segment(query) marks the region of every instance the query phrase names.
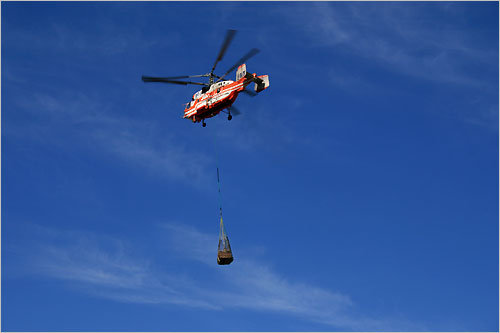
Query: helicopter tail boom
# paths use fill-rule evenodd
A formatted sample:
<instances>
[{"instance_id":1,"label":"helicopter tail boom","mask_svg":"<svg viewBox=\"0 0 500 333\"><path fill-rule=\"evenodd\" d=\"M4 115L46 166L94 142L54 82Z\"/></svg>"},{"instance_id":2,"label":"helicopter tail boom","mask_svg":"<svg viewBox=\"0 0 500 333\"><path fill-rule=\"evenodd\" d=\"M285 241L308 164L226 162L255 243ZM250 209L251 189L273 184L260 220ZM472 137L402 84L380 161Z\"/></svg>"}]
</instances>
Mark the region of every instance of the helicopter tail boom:
<instances>
[{"instance_id":1,"label":"helicopter tail boom","mask_svg":"<svg viewBox=\"0 0 500 333\"><path fill-rule=\"evenodd\" d=\"M236 81L241 80L239 79L245 78L245 82L249 84L252 80L255 84L254 88L255 92L260 92L264 90L269 87L269 79L268 75L255 76L255 74L248 73L246 69L246 64L243 64L238 67L236 74Z\"/></svg>"}]
</instances>

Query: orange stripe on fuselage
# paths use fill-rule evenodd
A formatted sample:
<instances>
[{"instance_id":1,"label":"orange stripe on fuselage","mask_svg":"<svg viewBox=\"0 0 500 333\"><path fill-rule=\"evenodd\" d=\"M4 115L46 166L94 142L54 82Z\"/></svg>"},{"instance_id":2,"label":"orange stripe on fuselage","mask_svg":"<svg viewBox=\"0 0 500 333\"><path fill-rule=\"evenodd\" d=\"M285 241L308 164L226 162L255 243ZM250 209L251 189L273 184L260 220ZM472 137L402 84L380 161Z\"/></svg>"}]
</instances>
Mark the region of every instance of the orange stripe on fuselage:
<instances>
[{"instance_id":1,"label":"orange stripe on fuselage","mask_svg":"<svg viewBox=\"0 0 500 333\"><path fill-rule=\"evenodd\" d=\"M245 79L244 77L239 80L231 83L227 85L220 87L220 92L214 91L203 94L201 98L195 101L194 105L189 108L190 109L185 109L184 118L189 118L195 115L203 116L205 114L209 112L213 114L212 116L216 115L225 108L229 107L236 100L237 96L246 86L252 82L249 80L246 85L242 83L246 80ZM229 93L229 94L214 102L211 105L207 106L207 104L212 98L216 98L216 96L224 94L225 93Z\"/></svg>"}]
</instances>

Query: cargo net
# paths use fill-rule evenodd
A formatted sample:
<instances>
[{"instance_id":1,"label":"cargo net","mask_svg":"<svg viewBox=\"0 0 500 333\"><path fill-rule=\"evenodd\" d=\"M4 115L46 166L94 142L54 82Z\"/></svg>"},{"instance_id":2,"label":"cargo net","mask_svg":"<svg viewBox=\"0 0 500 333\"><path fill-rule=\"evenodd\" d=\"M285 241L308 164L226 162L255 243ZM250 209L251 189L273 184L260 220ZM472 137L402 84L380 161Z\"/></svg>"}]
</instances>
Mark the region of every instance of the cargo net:
<instances>
[{"instance_id":1,"label":"cargo net","mask_svg":"<svg viewBox=\"0 0 500 333\"><path fill-rule=\"evenodd\" d=\"M226 265L230 264L233 260L234 259L232 253L228 237L227 236L223 223L222 217L221 215L220 222L220 232L219 237L218 250L217 263L220 265Z\"/></svg>"}]
</instances>

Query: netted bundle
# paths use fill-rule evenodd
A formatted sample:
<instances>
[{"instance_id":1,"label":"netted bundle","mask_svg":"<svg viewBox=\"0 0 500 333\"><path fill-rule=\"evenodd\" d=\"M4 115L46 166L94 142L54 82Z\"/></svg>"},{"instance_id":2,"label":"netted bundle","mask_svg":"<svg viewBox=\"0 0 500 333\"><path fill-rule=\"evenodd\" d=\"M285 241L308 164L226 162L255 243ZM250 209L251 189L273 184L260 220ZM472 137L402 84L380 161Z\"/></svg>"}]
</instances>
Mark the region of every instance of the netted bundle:
<instances>
[{"instance_id":1,"label":"netted bundle","mask_svg":"<svg viewBox=\"0 0 500 333\"><path fill-rule=\"evenodd\" d=\"M224 227L222 216L220 218L220 229L218 249L217 263L220 265L226 265L230 264L233 260L234 259L232 253L228 237Z\"/></svg>"}]
</instances>

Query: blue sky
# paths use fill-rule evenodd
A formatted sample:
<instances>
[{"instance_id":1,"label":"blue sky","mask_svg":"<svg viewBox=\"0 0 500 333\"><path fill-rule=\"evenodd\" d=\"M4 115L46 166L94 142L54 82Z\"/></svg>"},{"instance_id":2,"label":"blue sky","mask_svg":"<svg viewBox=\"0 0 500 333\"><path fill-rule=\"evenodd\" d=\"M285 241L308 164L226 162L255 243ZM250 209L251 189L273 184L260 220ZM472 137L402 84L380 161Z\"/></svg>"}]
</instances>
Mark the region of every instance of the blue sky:
<instances>
[{"instance_id":1,"label":"blue sky","mask_svg":"<svg viewBox=\"0 0 500 333\"><path fill-rule=\"evenodd\" d=\"M498 2L382 2L378 3L190 2L71 2L2 2L2 83L2 239L2 331L416 331L498 331L498 303L498 150ZM216 72L221 74L253 46L262 51L246 63L248 71L270 76L270 88L253 98L241 95L235 104L243 113L229 122L223 115L209 120L206 129L181 119L183 107L198 87L142 83L140 75L171 76L209 72L228 28L239 32ZM224 219L236 260L225 268L215 264L219 225L215 150L218 146Z\"/></svg>"}]
</instances>

